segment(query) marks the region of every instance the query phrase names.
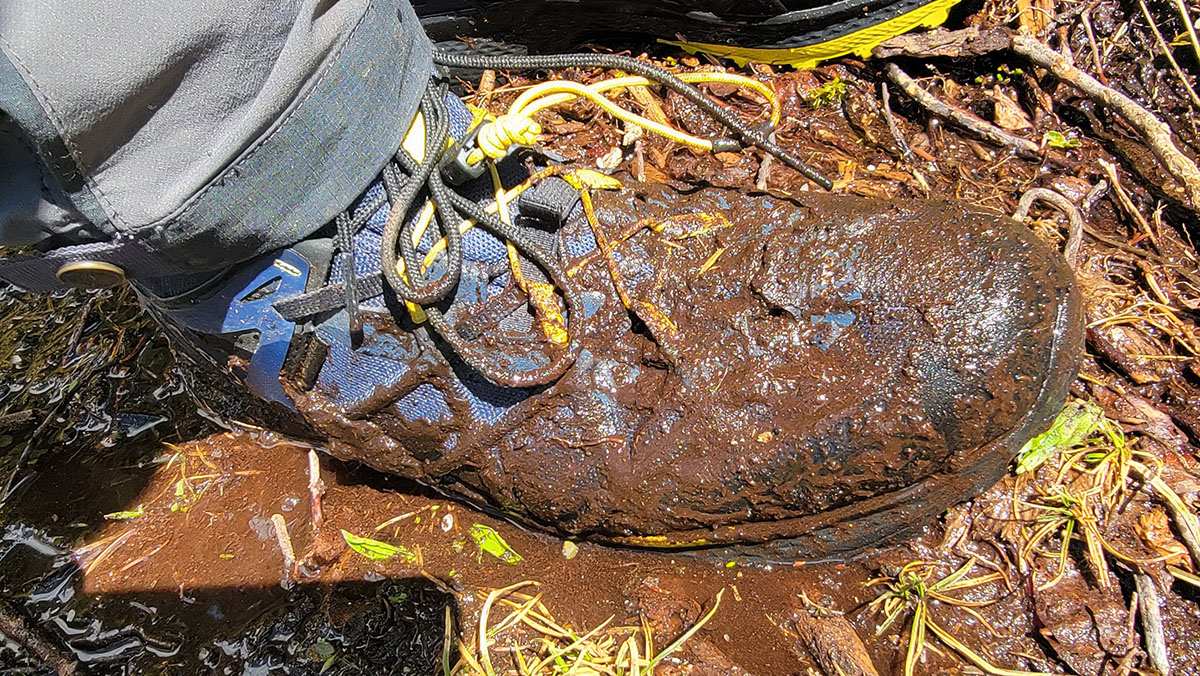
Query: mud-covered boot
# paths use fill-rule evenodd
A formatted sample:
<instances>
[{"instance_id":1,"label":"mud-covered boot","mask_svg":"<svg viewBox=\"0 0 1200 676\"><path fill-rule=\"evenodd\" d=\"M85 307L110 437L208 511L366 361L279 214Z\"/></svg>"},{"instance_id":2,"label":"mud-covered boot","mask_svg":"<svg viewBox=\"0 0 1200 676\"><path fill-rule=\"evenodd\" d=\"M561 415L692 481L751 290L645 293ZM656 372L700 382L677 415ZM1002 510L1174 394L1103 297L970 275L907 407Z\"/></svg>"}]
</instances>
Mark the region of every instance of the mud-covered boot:
<instances>
[{"instance_id":1,"label":"mud-covered boot","mask_svg":"<svg viewBox=\"0 0 1200 676\"><path fill-rule=\"evenodd\" d=\"M626 546L694 548L728 546L801 558L850 553L908 534L1000 479L1015 451L1050 422L1062 405L1082 352L1081 314L1071 272L1055 251L1010 219L948 201L880 201L812 192L786 196L710 188L686 192L562 166L529 167L506 154L537 136L532 111L583 93L574 83L553 83L522 95L509 114L493 122L432 86L397 158L355 204L317 235L181 295L144 294L178 339L230 371L279 411L293 411L328 442L329 453L423 482L547 530ZM680 142L723 145L679 135Z\"/></svg>"}]
</instances>

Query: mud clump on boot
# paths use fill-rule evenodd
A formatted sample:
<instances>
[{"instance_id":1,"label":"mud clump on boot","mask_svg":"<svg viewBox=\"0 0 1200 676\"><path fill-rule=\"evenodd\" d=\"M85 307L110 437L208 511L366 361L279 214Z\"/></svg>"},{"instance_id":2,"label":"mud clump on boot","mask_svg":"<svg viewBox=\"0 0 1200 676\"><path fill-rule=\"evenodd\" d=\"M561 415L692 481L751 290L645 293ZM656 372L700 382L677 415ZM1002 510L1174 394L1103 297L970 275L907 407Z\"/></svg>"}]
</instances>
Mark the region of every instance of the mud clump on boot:
<instances>
[{"instance_id":1,"label":"mud clump on boot","mask_svg":"<svg viewBox=\"0 0 1200 676\"><path fill-rule=\"evenodd\" d=\"M399 390L379 393L369 415L353 417L327 404L321 388L298 396L308 419L334 438L336 453L492 504L537 526L614 543L648 547L743 546L747 551L809 557L856 552L921 528L948 506L978 493L1001 478L1013 454L1052 419L1062 405L1082 352L1081 313L1072 275L1058 254L1013 221L950 202L891 202L817 194L792 198L710 189L684 195L664 186L634 184L622 190L594 194L595 224L578 210L556 234L565 266L589 299L582 352L573 367L550 387L527 390L500 389L473 375L425 334L380 322L374 332L417 358L419 375ZM444 403L442 415L414 416L397 398L420 388L433 389Z\"/></svg>"}]
</instances>

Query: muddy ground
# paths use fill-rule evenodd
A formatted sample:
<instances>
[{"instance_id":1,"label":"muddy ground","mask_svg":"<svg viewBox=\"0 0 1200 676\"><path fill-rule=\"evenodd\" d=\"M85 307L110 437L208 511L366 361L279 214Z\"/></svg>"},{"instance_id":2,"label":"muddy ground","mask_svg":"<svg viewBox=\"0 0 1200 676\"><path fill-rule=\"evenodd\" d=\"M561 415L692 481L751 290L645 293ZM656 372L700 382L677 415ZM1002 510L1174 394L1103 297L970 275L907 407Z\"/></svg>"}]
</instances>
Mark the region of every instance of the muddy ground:
<instances>
[{"instance_id":1,"label":"muddy ground","mask_svg":"<svg viewBox=\"0 0 1200 676\"><path fill-rule=\"evenodd\" d=\"M1061 446L1041 468L1008 478L976 500L952 509L914 541L850 561L746 562L711 552L703 556L618 550L534 534L394 478L320 457L321 523L314 523L309 451L267 431L227 423L237 414L194 399L163 338L124 291L43 297L0 291L0 450L14 489L0 511L1 671L15 673L487 673L517 669L518 658L574 657L587 644L590 659L617 655L632 636L642 657L660 652L690 627L703 625L655 665L658 673L729 674L905 673L979 673L990 668L1087 675L1145 673L1200 674L1200 590L1188 546L1200 493L1200 272L1191 238L1200 235L1196 208L1127 120L1005 48L979 55L839 61L806 73L762 66L739 68L771 84L785 108L777 139L836 180L838 190L870 196L957 198L1011 215L1030 188L1051 188L1080 211L1084 234L1075 267L1088 309L1088 353L1071 399L1094 404L1104 414L1093 433ZM1180 70L1169 62L1137 3L1020 2L965 6L951 26L1023 28L1037 32L1077 64L1171 124L1179 150L1195 158L1200 147L1189 83L1200 66L1174 4L1147 5ZM704 156L624 129L585 104L544 113L545 146L572 160L645 178L791 191L816 189L795 172L752 151ZM890 62L940 99L1034 145L997 145L929 112L887 74ZM697 133L712 132L711 123L682 99L652 90L622 95L628 106ZM528 81L523 74L496 73L463 84L475 101L500 111ZM1064 246L1071 227L1061 210L1038 202L1025 220L1041 237ZM653 46L652 56L681 71L731 66ZM752 117L763 101L721 85L708 93ZM604 72L569 72L562 76L592 82ZM481 617L491 650L478 650ZM502 596L490 592L526 581Z\"/></svg>"}]
</instances>

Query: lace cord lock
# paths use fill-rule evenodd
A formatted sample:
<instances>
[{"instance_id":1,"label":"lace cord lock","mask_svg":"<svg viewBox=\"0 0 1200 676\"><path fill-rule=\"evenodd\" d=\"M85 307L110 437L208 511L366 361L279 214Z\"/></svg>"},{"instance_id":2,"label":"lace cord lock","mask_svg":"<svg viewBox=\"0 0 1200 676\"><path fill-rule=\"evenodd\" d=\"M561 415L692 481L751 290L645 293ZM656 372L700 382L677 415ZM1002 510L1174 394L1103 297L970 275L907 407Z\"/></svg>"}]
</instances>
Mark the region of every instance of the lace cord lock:
<instances>
[{"instance_id":1,"label":"lace cord lock","mask_svg":"<svg viewBox=\"0 0 1200 676\"><path fill-rule=\"evenodd\" d=\"M439 168L446 183L457 186L479 177L485 172L485 164L482 160L472 165L469 161L470 156L478 149L477 140L480 130L485 125L481 124L475 126L463 137L452 142L445 150L440 161Z\"/></svg>"}]
</instances>

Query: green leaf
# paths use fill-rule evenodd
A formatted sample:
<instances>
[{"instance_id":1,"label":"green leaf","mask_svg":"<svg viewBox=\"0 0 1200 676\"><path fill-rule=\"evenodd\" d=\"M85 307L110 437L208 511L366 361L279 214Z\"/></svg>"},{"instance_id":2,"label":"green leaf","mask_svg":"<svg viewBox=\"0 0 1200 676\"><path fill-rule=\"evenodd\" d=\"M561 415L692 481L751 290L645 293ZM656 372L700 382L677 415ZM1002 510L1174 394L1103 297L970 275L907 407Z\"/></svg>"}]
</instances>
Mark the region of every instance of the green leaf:
<instances>
[{"instance_id":1,"label":"green leaf","mask_svg":"<svg viewBox=\"0 0 1200 676\"><path fill-rule=\"evenodd\" d=\"M807 97L809 104L814 108L819 108L842 102L846 96L847 84L840 78L836 78L808 92Z\"/></svg>"},{"instance_id":2,"label":"green leaf","mask_svg":"<svg viewBox=\"0 0 1200 676\"><path fill-rule=\"evenodd\" d=\"M413 552L402 546L394 545L376 540L355 535L343 529L341 533L348 546L355 552L368 559L375 560L385 560L400 556L409 563L413 562L417 559Z\"/></svg>"},{"instance_id":3,"label":"green leaf","mask_svg":"<svg viewBox=\"0 0 1200 676\"><path fill-rule=\"evenodd\" d=\"M1100 430L1105 420L1102 410L1091 401L1074 401L1067 405L1054 422L1050 429L1027 442L1018 454L1017 475L1032 471L1060 452L1080 445Z\"/></svg>"},{"instance_id":4,"label":"green leaf","mask_svg":"<svg viewBox=\"0 0 1200 676\"><path fill-rule=\"evenodd\" d=\"M508 564L516 564L524 559L509 546L507 542L491 527L476 523L471 526L470 533L471 537L478 545L481 551L489 554Z\"/></svg>"},{"instance_id":5,"label":"green leaf","mask_svg":"<svg viewBox=\"0 0 1200 676\"><path fill-rule=\"evenodd\" d=\"M562 556L568 560L573 559L578 555L579 549L577 544L571 541L567 540L563 542L562 549Z\"/></svg>"},{"instance_id":6,"label":"green leaf","mask_svg":"<svg viewBox=\"0 0 1200 676\"><path fill-rule=\"evenodd\" d=\"M304 654L309 661L323 661L328 659L336 654L336 649L332 644L326 641L319 641L308 647Z\"/></svg>"},{"instance_id":7,"label":"green leaf","mask_svg":"<svg viewBox=\"0 0 1200 676\"><path fill-rule=\"evenodd\" d=\"M1044 134L1044 141L1051 147L1062 149L1076 148L1081 146L1081 140L1072 136L1069 137L1058 131L1049 131Z\"/></svg>"},{"instance_id":8,"label":"green leaf","mask_svg":"<svg viewBox=\"0 0 1200 676\"><path fill-rule=\"evenodd\" d=\"M143 505L139 505L136 510L119 511L111 513L105 514L103 518L110 520L129 520L138 518L144 515L145 513Z\"/></svg>"}]
</instances>

